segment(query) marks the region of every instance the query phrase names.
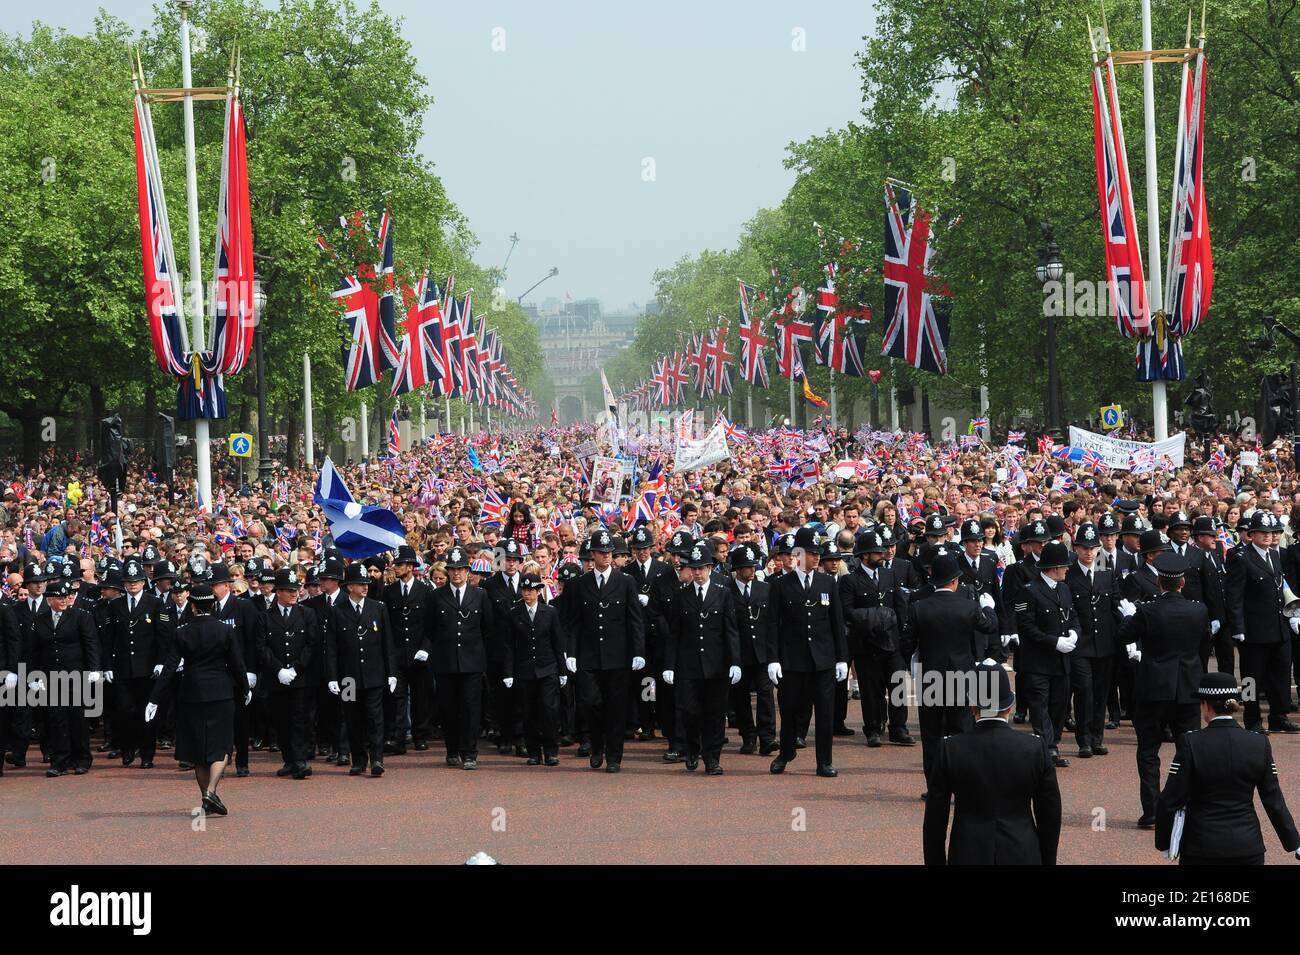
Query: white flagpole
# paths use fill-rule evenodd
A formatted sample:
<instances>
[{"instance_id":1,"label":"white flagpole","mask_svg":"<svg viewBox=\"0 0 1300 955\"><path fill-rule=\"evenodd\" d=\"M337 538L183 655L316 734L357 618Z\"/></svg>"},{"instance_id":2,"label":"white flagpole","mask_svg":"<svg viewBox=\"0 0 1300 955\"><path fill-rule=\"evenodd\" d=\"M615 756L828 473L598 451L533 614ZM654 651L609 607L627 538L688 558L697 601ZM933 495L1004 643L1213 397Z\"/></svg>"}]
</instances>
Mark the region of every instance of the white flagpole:
<instances>
[{"instance_id":1,"label":"white flagpole","mask_svg":"<svg viewBox=\"0 0 1300 955\"><path fill-rule=\"evenodd\" d=\"M1145 130L1145 158L1148 247L1148 309L1159 309L1160 320L1163 324L1163 290L1158 195L1155 118L1152 59L1148 56L1143 63L1143 95ZM1155 441L1162 441L1168 439L1168 420L1166 382L1161 379L1152 382L1152 399ZM1142 50L1148 53L1152 50L1151 0L1142 0ZM1152 335L1164 335L1163 328L1156 328L1153 321Z\"/></svg>"},{"instance_id":2,"label":"white flagpole","mask_svg":"<svg viewBox=\"0 0 1300 955\"><path fill-rule=\"evenodd\" d=\"M362 400L360 404L361 428L361 455L362 461L368 461L369 453L368 418L366 401Z\"/></svg>"},{"instance_id":3,"label":"white flagpole","mask_svg":"<svg viewBox=\"0 0 1300 955\"><path fill-rule=\"evenodd\" d=\"M793 428L796 418L794 380L792 375L789 380L789 423ZM793 366L791 370L793 373Z\"/></svg>"},{"instance_id":4,"label":"white flagpole","mask_svg":"<svg viewBox=\"0 0 1300 955\"><path fill-rule=\"evenodd\" d=\"M832 429L838 428L837 405L837 398L835 382L834 367L829 368L830 384L830 411L831 425Z\"/></svg>"},{"instance_id":5,"label":"white flagpole","mask_svg":"<svg viewBox=\"0 0 1300 955\"><path fill-rule=\"evenodd\" d=\"M194 135L193 98L189 91L192 87L189 10L192 0L180 0L179 7L180 15L182 66L182 84L186 91L183 98L184 140L188 224L192 335L191 348L200 353L206 345L204 325L204 298L199 239L199 220ZM211 502L211 454L209 421L205 418L195 418L195 430L197 483L202 500Z\"/></svg>"},{"instance_id":6,"label":"white flagpole","mask_svg":"<svg viewBox=\"0 0 1300 955\"><path fill-rule=\"evenodd\" d=\"M747 427L753 429L754 425L752 403L752 389L747 391L746 402L746 407Z\"/></svg>"},{"instance_id":7,"label":"white flagpole","mask_svg":"<svg viewBox=\"0 0 1300 955\"><path fill-rule=\"evenodd\" d=\"M445 424L447 433L452 434L452 425L450 403L449 397L444 397Z\"/></svg>"},{"instance_id":8,"label":"white flagpole","mask_svg":"<svg viewBox=\"0 0 1300 955\"><path fill-rule=\"evenodd\" d=\"M312 403L311 366L309 353L304 350L303 361L304 428L305 461L308 469L314 469L313 409Z\"/></svg>"}]
</instances>

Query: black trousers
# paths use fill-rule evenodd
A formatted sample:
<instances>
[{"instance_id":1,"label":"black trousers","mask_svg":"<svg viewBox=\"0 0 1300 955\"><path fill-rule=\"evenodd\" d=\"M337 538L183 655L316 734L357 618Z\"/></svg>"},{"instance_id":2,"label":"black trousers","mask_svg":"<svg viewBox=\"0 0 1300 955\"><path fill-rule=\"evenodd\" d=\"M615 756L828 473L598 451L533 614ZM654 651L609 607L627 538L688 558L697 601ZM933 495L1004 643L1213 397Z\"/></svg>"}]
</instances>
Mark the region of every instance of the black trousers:
<instances>
[{"instance_id":1,"label":"black trousers","mask_svg":"<svg viewBox=\"0 0 1300 955\"><path fill-rule=\"evenodd\" d=\"M35 730L37 707L20 706L5 708L9 713L8 734L1 742L13 754L16 760L24 761Z\"/></svg>"},{"instance_id":2,"label":"black trousers","mask_svg":"<svg viewBox=\"0 0 1300 955\"><path fill-rule=\"evenodd\" d=\"M234 726L235 760L236 768L247 768L249 763L250 733L252 705L246 705L242 699L236 699L234 709Z\"/></svg>"},{"instance_id":3,"label":"black trousers","mask_svg":"<svg viewBox=\"0 0 1300 955\"><path fill-rule=\"evenodd\" d=\"M675 683L679 719L682 723L687 755L694 758L702 757L707 765L718 763L725 738L729 682L727 677L713 678L683 679Z\"/></svg>"},{"instance_id":4,"label":"black trousers","mask_svg":"<svg viewBox=\"0 0 1300 955\"><path fill-rule=\"evenodd\" d=\"M854 658L854 665L858 675L865 733L883 733L887 719L890 733L907 733L907 705L893 705L889 699L899 673L906 672L906 665L899 650L885 650L872 646L866 646Z\"/></svg>"},{"instance_id":5,"label":"black trousers","mask_svg":"<svg viewBox=\"0 0 1300 955\"><path fill-rule=\"evenodd\" d=\"M564 686L559 689L559 725L558 730L561 737L576 738L577 734L576 719L576 678L566 670L565 674L568 678Z\"/></svg>"},{"instance_id":6,"label":"black trousers","mask_svg":"<svg viewBox=\"0 0 1300 955\"><path fill-rule=\"evenodd\" d=\"M944 736L960 733L969 732L973 729L974 721L969 706L950 706L922 705L917 708L922 748L923 770L927 783Z\"/></svg>"},{"instance_id":7,"label":"black trousers","mask_svg":"<svg viewBox=\"0 0 1300 955\"><path fill-rule=\"evenodd\" d=\"M305 764L309 756L308 744L307 701L312 690L305 685L274 689L270 694L269 709L281 751L282 760L287 767Z\"/></svg>"},{"instance_id":8,"label":"black trousers","mask_svg":"<svg viewBox=\"0 0 1300 955\"><path fill-rule=\"evenodd\" d=\"M315 691L316 706L315 711L316 734L317 742L331 752L346 754L350 749L347 736L344 729L340 697L330 693L326 685L322 682Z\"/></svg>"},{"instance_id":9,"label":"black trousers","mask_svg":"<svg viewBox=\"0 0 1300 955\"><path fill-rule=\"evenodd\" d=\"M773 688L763 665L756 663L742 666L742 679L730 689L730 701L735 714L735 725L739 730L743 741L748 742L757 739L763 746L776 739L776 718ZM755 702L751 705L751 692L755 697Z\"/></svg>"},{"instance_id":10,"label":"black trousers","mask_svg":"<svg viewBox=\"0 0 1300 955\"><path fill-rule=\"evenodd\" d=\"M1160 769L1159 752L1163 736L1163 728L1167 723L1173 733L1176 746L1184 733L1197 728L1199 711L1197 703L1151 702L1138 700L1135 704L1133 720L1137 738L1136 760L1138 769L1142 810L1143 816L1154 817L1159 789L1159 775Z\"/></svg>"},{"instance_id":11,"label":"black trousers","mask_svg":"<svg viewBox=\"0 0 1300 955\"><path fill-rule=\"evenodd\" d=\"M410 666L399 666L396 671L397 683L395 692L386 696L384 701L385 719L385 738L401 746L405 741L405 725L409 712L410 732L414 743L426 742L431 738L434 715L434 697L432 672L426 663L413 662Z\"/></svg>"},{"instance_id":12,"label":"black trousers","mask_svg":"<svg viewBox=\"0 0 1300 955\"><path fill-rule=\"evenodd\" d=\"M464 759L477 759L479 736L482 722L484 674L480 673L436 673L438 711L443 730L444 743L448 757L458 756Z\"/></svg>"},{"instance_id":13,"label":"black trousers","mask_svg":"<svg viewBox=\"0 0 1300 955\"><path fill-rule=\"evenodd\" d=\"M138 752L142 760L153 761L156 748L155 725L144 721L144 710L153 687L153 677L118 678L114 681L118 740L124 756L128 751Z\"/></svg>"},{"instance_id":14,"label":"black trousers","mask_svg":"<svg viewBox=\"0 0 1300 955\"><path fill-rule=\"evenodd\" d=\"M1122 649L1113 657L1112 678L1114 689L1112 696L1114 705L1110 709L1111 718L1117 722L1123 716L1127 716L1131 719L1134 707L1134 662L1128 658L1126 651Z\"/></svg>"},{"instance_id":15,"label":"black trousers","mask_svg":"<svg viewBox=\"0 0 1300 955\"><path fill-rule=\"evenodd\" d=\"M1070 679L1066 674L1055 676L1018 672L1017 677L1017 690L1023 688L1029 714L1029 719L1035 733L1047 742L1054 753L1057 749L1068 706Z\"/></svg>"},{"instance_id":16,"label":"black trousers","mask_svg":"<svg viewBox=\"0 0 1300 955\"><path fill-rule=\"evenodd\" d=\"M1216 669L1220 672L1236 675L1236 647L1226 629L1221 628L1220 633L1213 638L1214 655L1216 663ZM1208 671L1208 667L1204 668Z\"/></svg>"},{"instance_id":17,"label":"black trousers","mask_svg":"<svg viewBox=\"0 0 1300 955\"><path fill-rule=\"evenodd\" d=\"M342 708L346 721L350 746L352 767L366 768L368 758L371 765L383 761L383 696L387 691L387 684L371 688L360 688L353 684L353 699L342 701Z\"/></svg>"},{"instance_id":18,"label":"black trousers","mask_svg":"<svg viewBox=\"0 0 1300 955\"><path fill-rule=\"evenodd\" d=\"M1256 690L1255 700L1244 701L1244 723L1248 729L1262 724L1262 716L1259 701L1261 691L1269 700L1269 728L1276 728L1286 719L1286 708L1290 701L1290 640L1277 643L1251 643L1247 641L1239 644L1242 680L1253 679Z\"/></svg>"},{"instance_id":19,"label":"black trousers","mask_svg":"<svg viewBox=\"0 0 1300 955\"><path fill-rule=\"evenodd\" d=\"M603 754L609 763L621 764L624 747L625 705L628 684L632 677L631 669L593 670L581 669L578 673L578 692L579 704L585 714L587 729L591 738L592 755Z\"/></svg>"},{"instance_id":20,"label":"black trousers","mask_svg":"<svg viewBox=\"0 0 1300 955\"><path fill-rule=\"evenodd\" d=\"M515 681L516 701L523 723L523 736L529 757L553 756L558 753L559 700L560 691L558 674L532 679L521 679Z\"/></svg>"},{"instance_id":21,"label":"black trousers","mask_svg":"<svg viewBox=\"0 0 1300 955\"><path fill-rule=\"evenodd\" d=\"M48 708L46 749L50 759L51 768L65 770L90 767L92 760L87 722L81 706L60 706Z\"/></svg>"},{"instance_id":22,"label":"black trousers","mask_svg":"<svg viewBox=\"0 0 1300 955\"><path fill-rule=\"evenodd\" d=\"M1103 742L1108 701L1114 657L1080 657L1074 654L1071 658L1070 682L1074 703L1075 735L1079 748L1090 748Z\"/></svg>"},{"instance_id":23,"label":"black trousers","mask_svg":"<svg viewBox=\"0 0 1300 955\"><path fill-rule=\"evenodd\" d=\"M802 713L811 708L815 715L816 742L815 747L818 766L832 765L834 674L833 669L812 672L785 672L778 685L778 698L781 716L780 739L780 758L787 762L793 760L797 752L795 741Z\"/></svg>"},{"instance_id":24,"label":"black trousers","mask_svg":"<svg viewBox=\"0 0 1300 955\"><path fill-rule=\"evenodd\" d=\"M514 688L506 688L502 681L507 675L504 660L494 661L490 659L487 663L487 698L490 709L490 725L500 733L499 745L512 745L522 732L522 721L516 711Z\"/></svg>"},{"instance_id":25,"label":"black trousers","mask_svg":"<svg viewBox=\"0 0 1300 955\"><path fill-rule=\"evenodd\" d=\"M677 706L677 687L667 685L662 679L662 666L654 671L655 675L654 712L656 720L668 744L668 749L679 753L684 751L686 743L678 715Z\"/></svg>"}]
</instances>

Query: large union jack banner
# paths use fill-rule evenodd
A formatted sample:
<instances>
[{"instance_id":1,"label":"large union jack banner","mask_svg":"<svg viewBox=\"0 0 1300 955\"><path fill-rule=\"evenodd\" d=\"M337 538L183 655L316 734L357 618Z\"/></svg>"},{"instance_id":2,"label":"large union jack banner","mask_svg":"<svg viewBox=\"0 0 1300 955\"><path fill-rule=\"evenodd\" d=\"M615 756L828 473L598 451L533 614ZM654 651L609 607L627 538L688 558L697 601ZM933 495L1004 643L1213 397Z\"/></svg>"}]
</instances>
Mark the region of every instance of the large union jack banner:
<instances>
[{"instance_id":1,"label":"large union jack banner","mask_svg":"<svg viewBox=\"0 0 1300 955\"><path fill-rule=\"evenodd\" d=\"M398 366L395 373L391 397L440 381L445 375L442 350L442 317L438 287L425 270L414 290L403 288L410 293L411 300L403 326L408 334L402 340Z\"/></svg>"},{"instance_id":2,"label":"large union jack banner","mask_svg":"<svg viewBox=\"0 0 1300 955\"><path fill-rule=\"evenodd\" d=\"M384 371L398 367L400 356L394 324L393 263L393 241L390 212L384 209L377 235L377 245L382 256L378 268L368 263L360 264L355 273L344 272L332 297L343 304L345 321L348 327L348 338L342 349L346 390L352 391L378 383ZM365 228L363 215L356 212L350 220L342 219L345 230L352 233ZM323 238L318 237L318 245L328 253L329 247Z\"/></svg>"},{"instance_id":3,"label":"large union jack banner","mask_svg":"<svg viewBox=\"0 0 1300 955\"><path fill-rule=\"evenodd\" d=\"M839 299L834 280L839 268L832 262L825 267L827 276L825 284L818 290L818 304L817 359L818 363L849 376L861 377L864 372L861 344L858 338L850 333L846 314L839 309Z\"/></svg>"},{"instance_id":4,"label":"large union jack banner","mask_svg":"<svg viewBox=\"0 0 1300 955\"><path fill-rule=\"evenodd\" d=\"M1169 334L1179 340L1197 329L1208 311L1212 287L1212 256L1203 175L1203 148L1205 93L1205 59L1203 52L1196 55L1194 68L1184 64L1183 88L1184 94L1180 104L1179 137L1175 161L1174 199L1168 253L1168 281L1165 303Z\"/></svg>"},{"instance_id":5,"label":"large union jack banner","mask_svg":"<svg viewBox=\"0 0 1300 955\"><path fill-rule=\"evenodd\" d=\"M935 303L935 296L949 297L949 290L932 287L930 267L933 249L930 213L919 210L910 190L891 180L885 182L885 248L884 263L886 327L882 343L882 355L903 359L915 367L941 375L946 374L949 331L949 310L947 302Z\"/></svg>"},{"instance_id":6,"label":"large union jack banner","mask_svg":"<svg viewBox=\"0 0 1300 955\"><path fill-rule=\"evenodd\" d=\"M741 340L741 376L751 386L765 388L769 387L769 379L763 349L765 345L771 344L771 340L763 335L761 329L761 319L753 318L750 306L751 297L756 296L756 289L740 280L740 306L739 333Z\"/></svg>"}]
</instances>

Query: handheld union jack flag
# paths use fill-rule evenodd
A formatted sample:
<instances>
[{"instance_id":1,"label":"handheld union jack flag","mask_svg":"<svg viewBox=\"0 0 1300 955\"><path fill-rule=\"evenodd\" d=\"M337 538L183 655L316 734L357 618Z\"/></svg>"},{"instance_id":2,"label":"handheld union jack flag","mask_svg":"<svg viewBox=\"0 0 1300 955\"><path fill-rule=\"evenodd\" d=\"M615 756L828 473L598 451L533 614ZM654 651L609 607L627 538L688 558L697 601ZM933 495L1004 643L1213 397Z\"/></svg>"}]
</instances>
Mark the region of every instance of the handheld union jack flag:
<instances>
[{"instance_id":1,"label":"handheld union jack flag","mask_svg":"<svg viewBox=\"0 0 1300 955\"><path fill-rule=\"evenodd\" d=\"M501 528L505 524L508 512L508 502L494 489L485 489L479 519L480 526Z\"/></svg>"}]
</instances>

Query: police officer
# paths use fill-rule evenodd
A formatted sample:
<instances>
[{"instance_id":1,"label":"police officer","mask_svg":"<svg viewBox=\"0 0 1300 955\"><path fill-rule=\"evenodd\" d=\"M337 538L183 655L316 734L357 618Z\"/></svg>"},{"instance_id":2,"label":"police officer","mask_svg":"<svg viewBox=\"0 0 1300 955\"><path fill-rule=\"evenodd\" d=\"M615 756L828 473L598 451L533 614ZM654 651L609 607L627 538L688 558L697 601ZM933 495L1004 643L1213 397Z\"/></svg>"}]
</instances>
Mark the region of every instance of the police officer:
<instances>
[{"instance_id":1,"label":"police officer","mask_svg":"<svg viewBox=\"0 0 1300 955\"><path fill-rule=\"evenodd\" d=\"M57 678L64 686L64 697L50 698L47 710L46 746L50 761L47 777L57 777L72 772L80 776L88 771L92 761L85 712L93 702L91 695L102 691L98 636L90 614L72 605L73 598L68 584L60 579L51 583L46 592L51 613L39 615L35 620L34 631L37 665L51 685ZM79 692L66 697L71 687L68 677L76 681L86 698L81 700Z\"/></svg>"},{"instance_id":2,"label":"police officer","mask_svg":"<svg viewBox=\"0 0 1300 955\"><path fill-rule=\"evenodd\" d=\"M929 779L923 829L924 862L928 865L1055 865L1061 826L1061 797L1047 738L1014 732L1007 722L1016 705L1007 671L999 664L981 664L978 669L977 687L996 680L996 704L972 708L976 722L972 731L944 738ZM954 814L951 837L945 851L950 805Z\"/></svg>"},{"instance_id":3,"label":"police officer","mask_svg":"<svg viewBox=\"0 0 1300 955\"><path fill-rule=\"evenodd\" d=\"M385 696L385 753L404 755L408 706L412 741L416 750L426 750L431 733L433 698L432 672L428 665L428 650L424 648L428 626L428 604L433 588L415 576L418 558L413 547L402 543L398 549L394 564L397 580L385 587L383 599L393 628L397 667L397 685L395 693Z\"/></svg>"},{"instance_id":4,"label":"police officer","mask_svg":"<svg viewBox=\"0 0 1300 955\"><path fill-rule=\"evenodd\" d=\"M14 603L13 609L18 632L18 660L29 665L35 658L35 626L38 619L50 615L49 605L44 596L45 587L55 576L55 565L31 561L24 566L23 585L27 592L27 597ZM5 757L10 764L18 768L26 767L26 755L35 729L36 717L35 708L28 706L13 706L9 721L10 737L5 742L10 753Z\"/></svg>"},{"instance_id":5,"label":"police officer","mask_svg":"<svg viewBox=\"0 0 1300 955\"><path fill-rule=\"evenodd\" d=\"M1121 617L1113 570L1098 569L1099 535L1094 524L1086 522L1077 526L1074 537L1074 559L1067 571L1065 583L1071 595L1079 625L1079 642L1070 658L1070 678L1074 707L1075 734L1080 758L1109 754L1104 739L1106 708L1110 690L1113 665L1118 646L1116 635Z\"/></svg>"},{"instance_id":6,"label":"police officer","mask_svg":"<svg viewBox=\"0 0 1300 955\"><path fill-rule=\"evenodd\" d=\"M755 576L762 556L755 544L741 544L730 552L732 601L735 611L740 652L741 680L731 689L731 705L742 740L740 753L746 755L758 752L767 757L777 750L775 703L772 685L766 671L768 661L765 655L773 644L771 594L771 584Z\"/></svg>"},{"instance_id":7,"label":"police officer","mask_svg":"<svg viewBox=\"0 0 1300 955\"><path fill-rule=\"evenodd\" d=\"M1005 617L1001 603L1001 586L998 576L996 558L984 552L984 532L978 520L971 519L962 523L960 533L961 555L958 562L961 572L961 581L974 595L977 600L984 594L988 594L994 605L994 611L1000 623Z\"/></svg>"},{"instance_id":8,"label":"police officer","mask_svg":"<svg viewBox=\"0 0 1300 955\"><path fill-rule=\"evenodd\" d=\"M848 651L844 619L836 579L817 570L820 559L820 542L816 530L802 526L794 535L795 567L775 582L773 592L775 642L768 652L768 676L778 688L781 717L780 751L769 769L774 774L782 773L796 754L796 727L801 714L811 705L815 713L817 775L827 777L839 775L832 764L832 735L834 683L848 678Z\"/></svg>"},{"instance_id":9,"label":"police officer","mask_svg":"<svg viewBox=\"0 0 1300 955\"><path fill-rule=\"evenodd\" d=\"M590 737L585 735L585 725L576 703L576 682L570 677L561 683L559 723L560 747L571 745L581 736L586 743L586 753L579 751L579 756L590 756ZM567 602L576 598L577 592L573 585L581 578L583 572L577 562L567 562L560 566L556 575L557 594L548 604L554 608L562 623L568 619ZM657 697L656 707L662 706ZM568 642L563 650L568 653ZM565 675L568 674L566 657Z\"/></svg>"},{"instance_id":10,"label":"police officer","mask_svg":"<svg viewBox=\"0 0 1300 955\"><path fill-rule=\"evenodd\" d=\"M503 680L507 689L514 690L523 725L523 738L527 754L527 765L558 766L559 691L567 684L568 674L564 661L566 641L558 612L540 599L544 584L536 573L527 573L520 578L521 603L512 609L507 622L511 628L505 651L506 676Z\"/></svg>"},{"instance_id":11,"label":"police officer","mask_svg":"<svg viewBox=\"0 0 1300 955\"><path fill-rule=\"evenodd\" d=\"M233 595L230 567L219 561L206 569L204 583L211 588L215 598L211 613L215 620L225 623L234 629L234 639L239 643L240 657L248 668L244 678L250 691L256 694L259 683L257 672L259 662L264 658L265 626L264 616L253 600L238 599ZM249 757L252 724L251 713L252 700L239 693L233 700L232 708L234 719L233 730L237 779L250 776Z\"/></svg>"},{"instance_id":12,"label":"police officer","mask_svg":"<svg viewBox=\"0 0 1300 955\"><path fill-rule=\"evenodd\" d=\"M720 755L725 736L728 687L739 684L741 677L739 637L730 591L723 581L712 573L713 559L710 546L705 542L698 542L686 562L694 578L680 588L671 606L668 621L669 636L662 675L665 683L676 688L678 711L686 741L685 768L694 772L702 755L707 775L721 775Z\"/></svg>"},{"instance_id":13,"label":"police officer","mask_svg":"<svg viewBox=\"0 0 1300 955\"><path fill-rule=\"evenodd\" d=\"M421 647L428 652L430 665L437 683L437 701L443 730L447 765L470 770L477 769L478 741L482 719L483 685L488 659L488 646L498 628L493 601L483 589L468 585L470 560L464 548L458 545L448 551L445 561L449 582L436 589L430 599L425 644Z\"/></svg>"},{"instance_id":14,"label":"police officer","mask_svg":"<svg viewBox=\"0 0 1300 955\"><path fill-rule=\"evenodd\" d=\"M1122 582L1121 591L1124 598L1136 606L1158 598L1161 592L1155 562L1160 555L1170 549L1158 530L1143 531L1140 538L1139 553L1141 560L1139 567L1125 576Z\"/></svg>"},{"instance_id":15,"label":"police officer","mask_svg":"<svg viewBox=\"0 0 1300 955\"><path fill-rule=\"evenodd\" d=\"M627 688L632 673L645 668L645 618L634 579L612 566L613 540L608 530L600 529L589 538L593 568L574 584L575 599L565 607L570 616L565 625L571 643L565 667L577 674L579 702L585 710L591 737L590 767L597 770L607 759L606 772L620 772L623 750Z\"/></svg>"},{"instance_id":16,"label":"police officer","mask_svg":"<svg viewBox=\"0 0 1300 955\"><path fill-rule=\"evenodd\" d=\"M338 697L329 692L325 675L325 650L333 641L333 607L344 598L342 587L344 568L342 560L335 555L325 558L317 574L321 592L316 596L308 598L304 603L315 614L321 633L321 650L307 667L310 691L315 694L315 733L318 749L323 750L327 760L337 766L350 766L350 749Z\"/></svg>"},{"instance_id":17,"label":"police officer","mask_svg":"<svg viewBox=\"0 0 1300 955\"><path fill-rule=\"evenodd\" d=\"M651 681L654 686L654 704L655 718L663 733L668 746L661 759L667 763L680 762L684 757L685 739L677 718L676 693L675 688L664 683L661 676L663 669L667 642L670 636L667 619L672 602L681 586L687 582L692 572L684 565L696 542L691 533L679 529L673 533L665 549L668 573L657 573L650 585L649 600L645 616L646 620L648 672L639 682Z\"/></svg>"},{"instance_id":18,"label":"police officer","mask_svg":"<svg viewBox=\"0 0 1300 955\"><path fill-rule=\"evenodd\" d=\"M638 591L638 600L645 612L647 656L649 675L642 678L641 683L652 681L655 685L655 692L647 693L637 681L632 681L631 694L635 697L642 741L656 738L656 728L663 729L666 738L674 722L670 714L664 720L660 711L669 707L657 705L662 688L652 675L662 672L662 647L666 637L663 631L662 605L671 589L661 596L655 594L657 581L661 578L675 579L675 568L667 562L654 558L654 535L646 525L640 525L633 530L629 543L631 559L622 570L635 580Z\"/></svg>"},{"instance_id":19,"label":"police officer","mask_svg":"<svg viewBox=\"0 0 1300 955\"><path fill-rule=\"evenodd\" d=\"M1241 690L1230 672L1203 673L1195 691L1205 729L1187 731L1180 741L1165 786L1156 803L1155 845L1158 850L1169 851L1176 812L1186 810L1178 856L1181 865L1226 865L1263 864L1265 848L1254 804L1256 790L1282 846L1300 858L1300 837L1282 793L1269 740L1262 734L1247 732L1238 725L1232 715L1240 709Z\"/></svg>"},{"instance_id":20,"label":"police officer","mask_svg":"<svg viewBox=\"0 0 1300 955\"><path fill-rule=\"evenodd\" d=\"M1213 636L1213 648L1218 670L1230 674L1236 673L1235 649L1230 634L1224 630L1224 622L1227 618L1225 592L1227 575L1224 556L1218 537L1215 519L1207 514L1194 518L1192 529L1192 539L1199 557L1201 591L1210 617ZM1203 661L1203 669L1208 670L1208 657Z\"/></svg>"},{"instance_id":21,"label":"police officer","mask_svg":"<svg viewBox=\"0 0 1300 955\"><path fill-rule=\"evenodd\" d=\"M276 604L266 615L266 638L261 677L269 689L270 714L280 746L283 764L276 776L302 780L313 774L308 762L307 696L315 690L308 677L313 659L322 652L320 627L313 610L297 602L300 585L293 571L286 568L277 572L275 584Z\"/></svg>"},{"instance_id":22,"label":"police officer","mask_svg":"<svg viewBox=\"0 0 1300 955\"><path fill-rule=\"evenodd\" d=\"M363 564L353 563L346 568L344 578L345 598L337 601L333 609L332 640L326 646L326 672L329 692L340 696L347 724L352 763L348 774L356 777L365 773L368 763L372 776L383 776L383 696L395 692L397 683L397 660L387 609L381 601L369 598L370 581Z\"/></svg>"},{"instance_id":23,"label":"police officer","mask_svg":"<svg viewBox=\"0 0 1300 955\"><path fill-rule=\"evenodd\" d=\"M1188 563L1176 554L1165 552L1155 559L1161 596L1127 611L1120 629L1120 639L1135 664L1133 721L1137 737L1137 757L1142 813L1137 825L1141 828L1154 828L1159 778L1159 751L1165 725L1171 729L1175 742L1195 726L1196 708L1193 695L1201 676L1200 652L1202 643L1210 640L1209 616L1202 603L1187 600L1180 594Z\"/></svg>"},{"instance_id":24,"label":"police officer","mask_svg":"<svg viewBox=\"0 0 1300 955\"><path fill-rule=\"evenodd\" d=\"M1290 701L1291 636L1300 626L1300 619L1283 617L1282 588L1284 582L1279 554L1270 547L1272 534L1281 528L1277 518L1269 512L1258 510L1251 515L1247 543L1241 548L1237 557L1228 561L1225 594L1228 630L1239 649L1242 678L1252 680L1257 690L1256 698L1245 703L1245 724L1247 730L1263 730L1263 722L1257 692L1262 689L1269 700L1269 730L1290 733L1300 732L1300 726L1286 719L1286 708Z\"/></svg>"},{"instance_id":25,"label":"police officer","mask_svg":"<svg viewBox=\"0 0 1300 955\"><path fill-rule=\"evenodd\" d=\"M499 550L501 557L501 569L493 573L484 584L484 589L493 602L494 631L490 633L487 651L487 696L492 723L498 734L498 754L526 756L526 750L521 737L522 723L514 705L516 693L502 681L510 674L505 665L506 647L511 638L511 616L515 608L522 604L522 595L520 586L521 566L525 553L518 541L512 538L506 540Z\"/></svg>"},{"instance_id":26,"label":"police officer","mask_svg":"<svg viewBox=\"0 0 1300 955\"><path fill-rule=\"evenodd\" d=\"M107 677L114 686L119 739L123 766L131 766L138 754L143 769L153 768L156 747L155 726L144 724L144 709L149 700L155 678L162 672L168 640L168 626L161 619L162 601L146 591L144 567L139 559L132 556L123 563L123 577L126 593L114 600L110 606L112 645Z\"/></svg>"},{"instance_id":27,"label":"police officer","mask_svg":"<svg viewBox=\"0 0 1300 955\"><path fill-rule=\"evenodd\" d=\"M1020 671L1021 654L1016 650L1022 641L1017 629L1018 624L1017 605L1025 602L1022 592L1027 582L1037 580L1039 575L1038 560L1043 548L1050 538L1045 521L1037 520L1027 523L1019 529L1017 542L1022 550L1020 558L1004 570L1002 584L1001 605L1004 615L1002 622L1002 644L1004 657L1015 652L1015 670ZM1022 692L1017 698L1016 722L1024 722L1030 696L1029 692Z\"/></svg>"},{"instance_id":28,"label":"police officer","mask_svg":"<svg viewBox=\"0 0 1300 955\"><path fill-rule=\"evenodd\" d=\"M17 689L19 667L23 662L19 626L11 602L8 598L0 599L0 682L3 686L3 692L10 693ZM8 706L0 706L0 775L3 775L4 757L9 738L10 728L10 714L13 708Z\"/></svg>"},{"instance_id":29,"label":"police officer","mask_svg":"<svg viewBox=\"0 0 1300 955\"><path fill-rule=\"evenodd\" d=\"M1016 657L1016 669L1028 698L1029 718L1035 732L1047 743L1053 763L1058 767L1069 766L1069 760L1059 755L1058 744L1068 705L1069 691L1070 655L1076 648L1078 640L1078 620L1070 593L1064 582L1070 559L1066 547L1057 541L1042 545L1040 557L1034 564L1039 578L1025 580L1018 590L1014 609L1020 642Z\"/></svg>"}]
</instances>

